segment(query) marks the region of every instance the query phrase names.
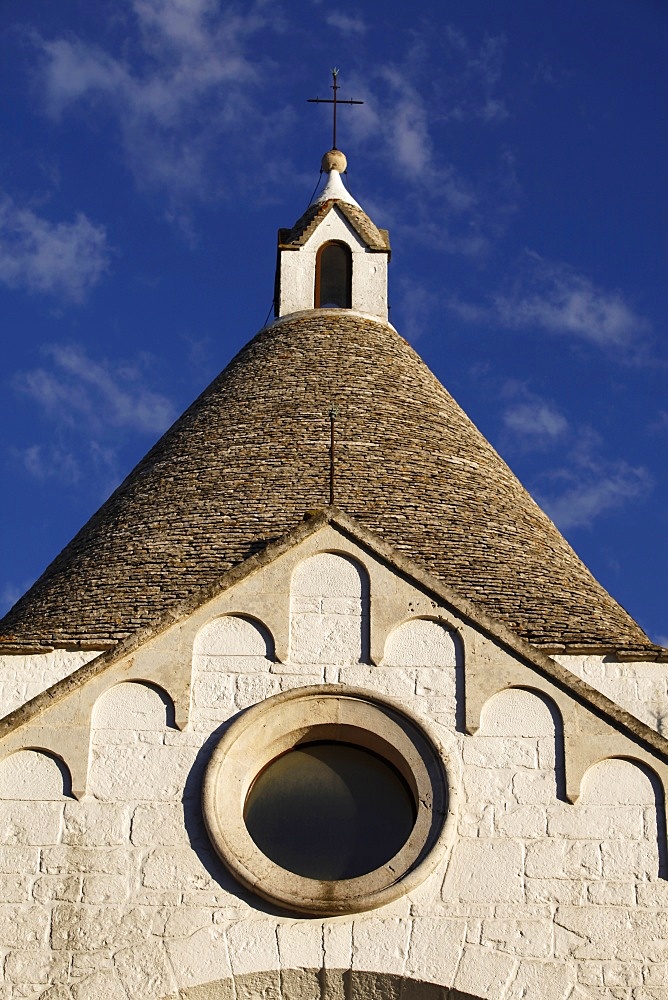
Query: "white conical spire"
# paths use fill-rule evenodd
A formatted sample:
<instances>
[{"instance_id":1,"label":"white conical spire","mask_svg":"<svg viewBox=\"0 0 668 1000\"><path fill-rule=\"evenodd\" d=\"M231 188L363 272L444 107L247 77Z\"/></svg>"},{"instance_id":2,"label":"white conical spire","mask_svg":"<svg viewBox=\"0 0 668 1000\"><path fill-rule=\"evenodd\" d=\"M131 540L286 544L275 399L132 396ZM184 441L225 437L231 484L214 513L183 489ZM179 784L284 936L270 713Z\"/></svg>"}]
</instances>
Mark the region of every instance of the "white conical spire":
<instances>
[{"instance_id":1,"label":"white conical spire","mask_svg":"<svg viewBox=\"0 0 668 1000\"><path fill-rule=\"evenodd\" d=\"M315 200L315 205L329 200L335 199L359 207L358 203L347 190L344 185L341 176L347 167L347 161L345 156L339 149L332 149L323 156L321 167L323 172L328 173L328 179L322 192Z\"/></svg>"}]
</instances>

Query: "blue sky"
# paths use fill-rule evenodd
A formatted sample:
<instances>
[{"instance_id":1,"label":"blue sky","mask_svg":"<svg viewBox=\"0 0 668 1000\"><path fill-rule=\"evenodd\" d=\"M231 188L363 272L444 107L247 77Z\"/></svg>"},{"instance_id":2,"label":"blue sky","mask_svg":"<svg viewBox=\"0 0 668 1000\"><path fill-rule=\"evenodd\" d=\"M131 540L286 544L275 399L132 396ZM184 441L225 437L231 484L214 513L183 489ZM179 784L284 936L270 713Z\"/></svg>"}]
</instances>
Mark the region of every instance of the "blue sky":
<instances>
[{"instance_id":1,"label":"blue sky","mask_svg":"<svg viewBox=\"0 0 668 1000\"><path fill-rule=\"evenodd\" d=\"M391 318L557 523L598 578L656 640L668 643L668 414L666 349L668 8L663 0L452 0L446 3L327 3L317 0L228 4L214 0L4 0L0 9L0 298L3 353L0 431L0 612L13 604L170 423L264 323L272 302L276 228L291 225L305 209L331 138L329 113L306 98L329 95L329 69L340 67L340 96L365 100L362 107L341 109L338 142L349 158L347 186L377 224L390 229L393 251L390 273Z\"/></svg>"}]
</instances>

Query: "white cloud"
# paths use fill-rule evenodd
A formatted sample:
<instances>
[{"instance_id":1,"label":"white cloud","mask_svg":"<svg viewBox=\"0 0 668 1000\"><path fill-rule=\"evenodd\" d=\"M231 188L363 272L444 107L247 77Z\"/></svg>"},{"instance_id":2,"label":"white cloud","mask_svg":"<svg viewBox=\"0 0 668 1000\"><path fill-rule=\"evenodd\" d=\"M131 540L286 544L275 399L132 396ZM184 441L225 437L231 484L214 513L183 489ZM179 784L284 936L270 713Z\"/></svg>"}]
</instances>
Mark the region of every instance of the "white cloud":
<instances>
[{"instance_id":1,"label":"white cloud","mask_svg":"<svg viewBox=\"0 0 668 1000\"><path fill-rule=\"evenodd\" d=\"M568 428L568 421L549 403L537 401L532 401L515 404L506 409L503 415L503 422L505 427L526 440L539 441L546 440L553 441L563 436Z\"/></svg>"},{"instance_id":2,"label":"white cloud","mask_svg":"<svg viewBox=\"0 0 668 1000\"><path fill-rule=\"evenodd\" d=\"M613 463L601 463L598 468L590 470L587 476L577 467L570 473L561 473L565 488L556 496L542 497L541 504L549 515L562 530L578 527L588 527L601 515L609 511L623 507L630 501L642 499L651 491L652 482L649 473L642 467L634 467L623 461Z\"/></svg>"},{"instance_id":3,"label":"white cloud","mask_svg":"<svg viewBox=\"0 0 668 1000\"><path fill-rule=\"evenodd\" d=\"M496 314L503 325L512 328L536 327L552 333L578 337L602 347L626 347L638 334L647 331L647 322L635 313L624 300L620 292L607 290L597 286L587 277L562 264L550 264L535 254L527 254L529 268L525 271L524 280L508 295L499 295L495 301Z\"/></svg>"},{"instance_id":4,"label":"white cloud","mask_svg":"<svg viewBox=\"0 0 668 1000\"><path fill-rule=\"evenodd\" d=\"M244 135L246 147L263 139L263 117L251 113L251 96L262 80L263 63L255 44L256 35L268 26L281 30L280 11L258 0L240 14L231 9L221 11L216 0L131 0L127 42L122 55L116 56L72 36L39 40L42 54L42 78L48 110L56 117L76 102L111 110L119 127L127 161L140 184L165 188L173 195L209 195L211 184L208 167L214 155L220 157L219 141ZM227 141L227 157L243 156L241 144ZM253 137L248 136L247 123L252 116L256 123Z\"/></svg>"},{"instance_id":5,"label":"white cloud","mask_svg":"<svg viewBox=\"0 0 668 1000\"><path fill-rule=\"evenodd\" d=\"M604 289L565 264L548 262L535 253L527 251L523 260L515 267L511 288L482 303L467 303L453 296L448 299L448 308L466 322L499 325L508 329L532 329L583 340L601 348L623 350L635 345L650 330L650 324L627 303L619 291Z\"/></svg>"},{"instance_id":6,"label":"white cloud","mask_svg":"<svg viewBox=\"0 0 668 1000\"><path fill-rule=\"evenodd\" d=\"M0 281L9 287L61 297L76 302L81 302L109 267L110 252L104 227L91 223L85 215L79 213L73 222L52 222L29 209L20 207L9 197L0 193Z\"/></svg>"},{"instance_id":7,"label":"white cloud","mask_svg":"<svg viewBox=\"0 0 668 1000\"><path fill-rule=\"evenodd\" d=\"M327 24L338 29L345 35L357 34L362 35L367 31L367 25L360 16L351 16L336 12L327 15L326 20Z\"/></svg>"},{"instance_id":8,"label":"white cloud","mask_svg":"<svg viewBox=\"0 0 668 1000\"><path fill-rule=\"evenodd\" d=\"M50 448L40 445L32 445L21 451L15 453L31 477L41 482L53 479L73 484L80 481L82 474L81 464L73 454L57 446Z\"/></svg>"},{"instance_id":9,"label":"white cloud","mask_svg":"<svg viewBox=\"0 0 668 1000\"><path fill-rule=\"evenodd\" d=\"M110 427L122 428L148 434L163 432L174 417L174 407L168 398L148 387L144 369L138 364L115 364L90 358L80 346L53 345L44 351L53 363L51 368L39 367L16 376L14 383L17 389L30 397L43 408L51 418L68 427L79 427L82 420L88 432L93 429L99 432Z\"/></svg>"}]
</instances>

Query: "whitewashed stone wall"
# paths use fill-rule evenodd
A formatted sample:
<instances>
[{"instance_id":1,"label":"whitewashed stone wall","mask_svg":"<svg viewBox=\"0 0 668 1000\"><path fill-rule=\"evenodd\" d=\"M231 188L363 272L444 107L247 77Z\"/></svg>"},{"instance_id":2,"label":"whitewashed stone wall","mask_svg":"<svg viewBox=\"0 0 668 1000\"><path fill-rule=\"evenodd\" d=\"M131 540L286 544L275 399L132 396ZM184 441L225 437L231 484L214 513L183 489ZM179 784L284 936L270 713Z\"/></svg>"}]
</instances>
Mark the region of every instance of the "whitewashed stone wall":
<instances>
[{"instance_id":1,"label":"whitewashed stone wall","mask_svg":"<svg viewBox=\"0 0 668 1000\"><path fill-rule=\"evenodd\" d=\"M10 654L0 655L0 717L4 716L73 672L81 666L98 656L99 651L72 651L60 649L55 649L48 652L28 654Z\"/></svg>"},{"instance_id":2,"label":"whitewashed stone wall","mask_svg":"<svg viewBox=\"0 0 668 1000\"><path fill-rule=\"evenodd\" d=\"M315 269L317 252L324 243L332 240L342 242L350 247L352 254L352 309L359 312L387 321L387 276L388 254L380 252L368 252L364 243L340 212L334 207L300 249L282 251L280 255L280 289L279 318L299 311L314 309Z\"/></svg>"},{"instance_id":3,"label":"whitewashed stone wall","mask_svg":"<svg viewBox=\"0 0 668 1000\"><path fill-rule=\"evenodd\" d=\"M568 655L560 654L552 657L598 690L664 736L668 736L668 663L652 662L615 662L601 655Z\"/></svg>"},{"instance_id":4,"label":"whitewashed stone wall","mask_svg":"<svg viewBox=\"0 0 668 1000\"><path fill-rule=\"evenodd\" d=\"M125 682L110 687L95 704L89 752L88 794L79 802L63 793L62 771L50 757L25 749L0 761L0 963L3 999L84 1000L158 1000L206 983L235 978L240 999L256 996L243 978L280 969L300 970L302 992L284 992L284 1000L316 996L318 969L350 969L438 983L490 1000L583 1000L590 997L623 1000L668 1000L668 883L660 879L657 789L640 766L626 760L603 760L588 771L575 806L559 799L562 740L557 712L536 692L510 688L487 701L474 737L457 728L463 654L458 636L434 617L405 620L389 634L380 666L368 661L369 577L361 563L326 551L301 562L291 578L290 654L285 663L276 662L271 633L263 623L239 613L211 617L194 639L191 720L184 732L173 728L170 699L151 685ZM276 916L236 884L211 851L200 817L201 771L228 720L245 707L294 686L337 680L398 698L407 709L429 720L442 745L452 794L451 843L439 867L411 895L375 912L326 920ZM278 979L265 996L277 999L282 986Z\"/></svg>"}]
</instances>

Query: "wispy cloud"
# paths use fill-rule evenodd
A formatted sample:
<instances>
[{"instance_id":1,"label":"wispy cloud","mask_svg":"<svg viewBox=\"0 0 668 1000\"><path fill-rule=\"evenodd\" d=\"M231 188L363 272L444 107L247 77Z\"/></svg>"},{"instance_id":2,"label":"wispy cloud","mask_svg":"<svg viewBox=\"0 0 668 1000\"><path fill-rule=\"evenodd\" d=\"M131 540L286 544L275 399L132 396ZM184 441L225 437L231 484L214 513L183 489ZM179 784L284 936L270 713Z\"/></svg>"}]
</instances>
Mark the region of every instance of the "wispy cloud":
<instances>
[{"instance_id":1,"label":"wispy cloud","mask_svg":"<svg viewBox=\"0 0 668 1000\"><path fill-rule=\"evenodd\" d=\"M507 408L503 415L503 422L505 427L520 437L531 446L540 445L545 441L552 442L563 436L568 427L568 423L564 416L551 404L538 401L529 401L515 404Z\"/></svg>"},{"instance_id":2,"label":"wispy cloud","mask_svg":"<svg viewBox=\"0 0 668 1000\"><path fill-rule=\"evenodd\" d=\"M104 227L94 224L84 214L78 214L72 222L53 222L35 213L32 209L19 206L8 196L0 192L0 282L9 287L58 297L80 303L109 268L110 252Z\"/></svg>"},{"instance_id":3,"label":"wispy cloud","mask_svg":"<svg viewBox=\"0 0 668 1000\"><path fill-rule=\"evenodd\" d=\"M600 287L588 277L565 264L548 262L535 253L527 251L523 259L517 266L509 288L482 303L470 303L451 296L448 307L463 320L474 323L494 323L509 329L533 329L582 340L604 349L624 350L635 344L649 332L650 324L626 302L621 292Z\"/></svg>"},{"instance_id":4,"label":"wispy cloud","mask_svg":"<svg viewBox=\"0 0 668 1000\"><path fill-rule=\"evenodd\" d=\"M495 92L501 76L505 55L506 41L504 36L486 36L478 47L474 48L466 36L457 28L450 26L445 31L445 40L453 69L448 88L448 101L444 103L442 113L449 119L462 120L481 119L488 122L506 119L509 114L504 100Z\"/></svg>"},{"instance_id":5,"label":"wispy cloud","mask_svg":"<svg viewBox=\"0 0 668 1000\"><path fill-rule=\"evenodd\" d=\"M647 331L647 322L633 311L618 291L600 288L587 277L562 264L549 263L534 253L528 256L530 267L525 270L524 281L509 294L498 296L495 303L498 316L504 325L510 327L537 327L552 333L576 336L600 346L626 347L637 334Z\"/></svg>"},{"instance_id":6,"label":"wispy cloud","mask_svg":"<svg viewBox=\"0 0 668 1000\"><path fill-rule=\"evenodd\" d=\"M646 467L607 455L604 440L593 428L570 420L553 401L541 397L526 384L512 380L501 386L500 397L504 404L502 412L502 449L508 453L545 453L539 460L545 471L531 475L532 493L543 508L562 530L590 527L599 517L647 497L653 488L652 478ZM550 464L545 468L546 459Z\"/></svg>"},{"instance_id":7,"label":"wispy cloud","mask_svg":"<svg viewBox=\"0 0 668 1000\"><path fill-rule=\"evenodd\" d=\"M652 484L651 476L644 467L631 465L623 461L613 462L600 462L596 468L590 468L586 474L577 466L571 470L563 469L551 477L559 488L556 495L541 495L541 504L559 527L563 530L579 527L588 527L603 514L625 506L631 501L637 501L647 496L651 490Z\"/></svg>"},{"instance_id":8,"label":"wispy cloud","mask_svg":"<svg viewBox=\"0 0 668 1000\"><path fill-rule=\"evenodd\" d=\"M135 0L128 4L128 40L122 55L115 55L74 36L39 40L42 57L41 77L49 113L56 118L76 102L92 108L105 107L114 114L129 165L140 185L161 187L174 196L212 194L208 168L221 143L243 133L246 149L261 140L263 116L257 115L253 137L247 131L252 96L262 80L263 59L258 55L257 36L268 27L281 30L281 12L258 0L242 12L232 8L221 10L216 0ZM233 142L226 142L227 158L243 155Z\"/></svg>"},{"instance_id":9,"label":"wispy cloud","mask_svg":"<svg viewBox=\"0 0 668 1000\"><path fill-rule=\"evenodd\" d=\"M342 32L345 35L363 35L367 30L367 25L361 17L345 15L339 12L331 12L326 17L326 23Z\"/></svg>"},{"instance_id":10,"label":"wispy cloud","mask_svg":"<svg viewBox=\"0 0 668 1000\"><path fill-rule=\"evenodd\" d=\"M100 429L111 426L151 434L163 431L175 415L171 401L148 386L144 369L141 364L119 364L92 359L80 346L53 345L45 348L46 357L52 362L51 367L39 367L17 375L14 381L15 388L33 399L50 417L67 426L77 426L83 418L88 428Z\"/></svg>"}]
</instances>

